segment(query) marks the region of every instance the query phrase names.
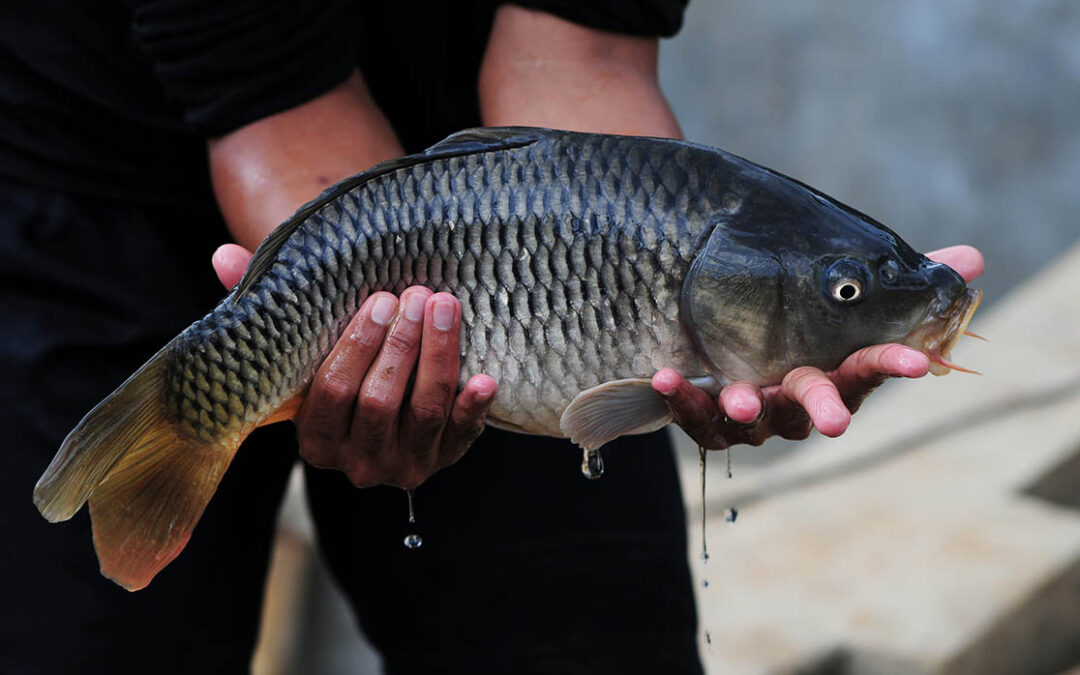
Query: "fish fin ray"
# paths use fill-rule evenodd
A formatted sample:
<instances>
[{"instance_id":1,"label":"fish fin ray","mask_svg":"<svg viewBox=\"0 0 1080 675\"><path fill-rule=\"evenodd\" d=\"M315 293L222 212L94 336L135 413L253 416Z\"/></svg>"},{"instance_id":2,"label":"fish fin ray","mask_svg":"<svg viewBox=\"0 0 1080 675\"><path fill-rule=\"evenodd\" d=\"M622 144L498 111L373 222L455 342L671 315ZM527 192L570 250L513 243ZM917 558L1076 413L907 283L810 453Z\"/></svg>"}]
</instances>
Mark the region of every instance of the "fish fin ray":
<instances>
[{"instance_id":1,"label":"fish fin ray","mask_svg":"<svg viewBox=\"0 0 1080 675\"><path fill-rule=\"evenodd\" d=\"M173 346L172 342L153 357L106 398L91 410L67 436L52 461L35 486L34 503L45 518L51 522L66 521L77 512L108 473L131 447L150 429L160 422L164 398L163 371L167 351Z\"/></svg>"},{"instance_id":2,"label":"fish fin ray","mask_svg":"<svg viewBox=\"0 0 1080 675\"><path fill-rule=\"evenodd\" d=\"M139 445L131 449L109 473L89 498L94 543L102 574L130 591L142 589L182 551L236 452L239 442L230 447L209 444L194 437L176 433L175 429L157 427L142 438Z\"/></svg>"},{"instance_id":3,"label":"fish fin ray","mask_svg":"<svg viewBox=\"0 0 1080 675\"><path fill-rule=\"evenodd\" d=\"M433 160L469 154L511 149L531 144L539 140L543 130L523 127L507 127L503 128L477 128L464 130L453 134L421 153L392 159L381 163L364 172L345 179L326 189L314 199L300 207L290 218L278 226L263 240L250 261L246 272L233 290L233 300L238 299L272 266L282 245L318 210L343 195L377 178L398 170Z\"/></svg>"},{"instance_id":4,"label":"fish fin ray","mask_svg":"<svg viewBox=\"0 0 1080 675\"><path fill-rule=\"evenodd\" d=\"M537 142L544 135L551 132L547 129L528 127L479 127L461 130L452 134L426 150L425 155L447 156L487 152L517 148Z\"/></svg>"},{"instance_id":5,"label":"fish fin ray","mask_svg":"<svg viewBox=\"0 0 1080 675\"><path fill-rule=\"evenodd\" d=\"M560 427L564 435L587 450L593 450L620 436L647 433L663 427L672 421L672 415L663 397L652 388L650 378L633 378L606 382L579 393L564 410L560 420Z\"/></svg>"}]
</instances>

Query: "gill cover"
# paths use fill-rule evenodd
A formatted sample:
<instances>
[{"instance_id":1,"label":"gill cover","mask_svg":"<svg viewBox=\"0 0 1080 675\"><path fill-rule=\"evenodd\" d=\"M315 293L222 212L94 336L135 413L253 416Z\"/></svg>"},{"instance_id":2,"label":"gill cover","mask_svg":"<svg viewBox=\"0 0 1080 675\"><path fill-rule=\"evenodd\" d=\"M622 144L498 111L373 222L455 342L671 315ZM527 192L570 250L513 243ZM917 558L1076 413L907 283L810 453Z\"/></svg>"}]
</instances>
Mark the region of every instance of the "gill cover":
<instances>
[{"instance_id":1,"label":"gill cover","mask_svg":"<svg viewBox=\"0 0 1080 675\"><path fill-rule=\"evenodd\" d=\"M774 382L789 370L784 302L785 270L776 248L776 236L762 231L748 231L727 220L717 225L691 265L683 286L680 301L680 315L683 325L707 367L720 380L747 380L761 384Z\"/></svg>"}]
</instances>

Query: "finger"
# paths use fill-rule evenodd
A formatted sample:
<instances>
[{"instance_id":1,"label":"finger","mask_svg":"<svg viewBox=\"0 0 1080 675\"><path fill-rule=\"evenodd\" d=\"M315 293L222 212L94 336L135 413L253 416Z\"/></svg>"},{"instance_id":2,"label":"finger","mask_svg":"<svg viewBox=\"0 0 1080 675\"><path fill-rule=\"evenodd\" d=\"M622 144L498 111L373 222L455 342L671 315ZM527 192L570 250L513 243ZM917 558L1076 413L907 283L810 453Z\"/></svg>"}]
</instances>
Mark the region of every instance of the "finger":
<instances>
[{"instance_id":1,"label":"finger","mask_svg":"<svg viewBox=\"0 0 1080 675\"><path fill-rule=\"evenodd\" d=\"M831 437L840 436L850 424L851 414L844 404L836 387L821 370L810 367L799 367L788 373L781 384L781 394L777 402L780 408L779 414L784 414L797 424L800 416L796 407L802 409L816 428L824 435Z\"/></svg>"},{"instance_id":2,"label":"finger","mask_svg":"<svg viewBox=\"0 0 1080 675\"><path fill-rule=\"evenodd\" d=\"M847 358L838 369L829 375L849 411L854 413L868 395L890 377L920 378L926 375L929 370L930 362L926 355L914 349L899 344L874 345L860 350Z\"/></svg>"},{"instance_id":3,"label":"finger","mask_svg":"<svg viewBox=\"0 0 1080 675\"><path fill-rule=\"evenodd\" d=\"M364 302L316 373L298 416L298 432L302 457L313 465L346 468L346 458L336 456L348 437L358 391L370 365L378 353L389 325L398 308L398 299L388 293L375 293Z\"/></svg>"},{"instance_id":4,"label":"finger","mask_svg":"<svg viewBox=\"0 0 1080 675\"><path fill-rule=\"evenodd\" d=\"M456 398L447 424L443 434L437 461L437 469L448 466L459 460L484 430L486 416L493 402L497 389L495 381L487 375L476 375L471 377Z\"/></svg>"},{"instance_id":5,"label":"finger","mask_svg":"<svg viewBox=\"0 0 1080 675\"><path fill-rule=\"evenodd\" d=\"M675 421L696 442L704 447L715 447L725 442L717 436L718 425L721 420L720 411L716 403L708 393L694 386L672 369L662 369L652 377L652 386L666 401Z\"/></svg>"},{"instance_id":6,"label":"finger","mask_svg":"<svg viewBox=\"0 0 1080 675\"><path fill-rule=\"evenodd\" d=\"M455 398L460 366L460 305L455 297L446 293L437 293L429 298L426 303L422 338L415 382L401 427L401 446L411 456L403 458L406 474L413 474L406 487L413 487L432 473L440 440Z\"/></svg>"},{"instance_id":7,"label":"finger","mask_svg":"<svg viewBox=\"0 0 1080 675\"><path fill-rule=\"evenodd\" d=\"M736 424L749 425L759 421L764 412L764 401L760 388L750 382L735 382L723 388L719 397L720 406L727 417Z\"/></svg>"},{"instance_id":8,"label":"finger","mask_svg":"<svg viewBox=\"0 0 1080 675\"><path fill-rule=\"evenodd\" d=\"M422 287L410 287L401 294L399 310L387 333L377 357L368 370L358 395L355 415L356 421L350 429L355 450L369 459L388 467L396 466L396 442L400 411L408 383L418 358L425 304L432 291Z\"/></svg>"},{"instance_id":9,"label":"finger","mask_svg":"<svg viewBox=\"0 0 1080 675\"><path fill-rule=\"evenodd\" d=\"M232 288L238 283L245 273L252 254L250 251L236 244L224 244L217 249L212 257L212 265L221 283L227 288Z\"/></svg>"},{"instance_id":10,"label":"finger","mask_svg":"<svg viewBox=\"0 0 1080 675\"><path fill-rule=\"evenodd\" d=\"M963 277L965 281L970 282L982 275L985 267L985 262L981 252L976 248L965 245L959 245L937 250L926 254L930 259L947 265L952 268Z\"/></svg>"}]
</instances>

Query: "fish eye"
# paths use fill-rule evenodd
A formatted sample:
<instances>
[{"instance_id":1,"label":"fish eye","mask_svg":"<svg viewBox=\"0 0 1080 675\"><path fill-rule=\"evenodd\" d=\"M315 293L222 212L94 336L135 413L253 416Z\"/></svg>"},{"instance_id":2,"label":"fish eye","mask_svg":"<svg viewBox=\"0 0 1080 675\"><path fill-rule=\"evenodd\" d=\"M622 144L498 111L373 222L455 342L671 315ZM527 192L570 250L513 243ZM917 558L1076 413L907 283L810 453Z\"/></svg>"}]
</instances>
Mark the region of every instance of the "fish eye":
<instances>
[{"instance_id":1,"label":"fish eye","mask_svg":"<svg viewBox=\"0 0 1080 675\"><path fill-rule=\"evenodd\" d=\"M882 280L887 283L893 283L897 281L899 277L899 267L895 260L891 259L884 260L879 269L879 273Z\"/></svg>"},{"instance_id":2,"label":"fish eye","mask_svg":"<svg viewBox=\"0 0 1080 675\"><path fill-rule=\"evenodd\" d=\"M858 279L852 278L842 278L832 285L832 297L838 302L842 304L848 304L857 301L862 293L862 284Z\"/></svg>"},{"instance_id":3,"label":"fish eye","mask_svg":"<svg viewBox=\"0 0 1080 675\"><path fill-rule=\"evenodd\" d=\"M859 261L850 259L843 259L835 262L828 269L824 278L824 290L830 297L832 301L840 305L850 305L859 301L867 290L867 280L869 273L865 265Z\"/></svg>"}]
</instances>

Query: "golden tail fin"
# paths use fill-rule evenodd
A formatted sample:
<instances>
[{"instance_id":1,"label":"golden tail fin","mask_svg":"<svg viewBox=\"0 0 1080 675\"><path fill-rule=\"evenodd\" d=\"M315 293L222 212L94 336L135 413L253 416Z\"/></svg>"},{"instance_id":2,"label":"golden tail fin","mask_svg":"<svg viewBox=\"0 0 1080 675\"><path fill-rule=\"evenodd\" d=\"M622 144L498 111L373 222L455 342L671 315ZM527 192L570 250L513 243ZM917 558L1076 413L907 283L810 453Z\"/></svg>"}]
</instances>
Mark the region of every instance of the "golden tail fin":
<instances>
[{"instance_id":1,"label":"golden tail fin","mask_svg":"<svg viewBox=\"0 0 1080 675\"><path fill-rule=\"evenodd\" d=\"M103 574L130 591L142 588L182 550L235 453L241 439L227 445L204 441L177 423L166 407L164 367L171 342L87 415L68 436L34 490L34 502L44 517L54 522L71 518L88 499L93 523L94 541Z\"/></svg>"}]
</instances>

